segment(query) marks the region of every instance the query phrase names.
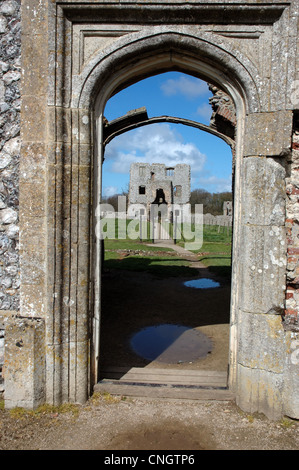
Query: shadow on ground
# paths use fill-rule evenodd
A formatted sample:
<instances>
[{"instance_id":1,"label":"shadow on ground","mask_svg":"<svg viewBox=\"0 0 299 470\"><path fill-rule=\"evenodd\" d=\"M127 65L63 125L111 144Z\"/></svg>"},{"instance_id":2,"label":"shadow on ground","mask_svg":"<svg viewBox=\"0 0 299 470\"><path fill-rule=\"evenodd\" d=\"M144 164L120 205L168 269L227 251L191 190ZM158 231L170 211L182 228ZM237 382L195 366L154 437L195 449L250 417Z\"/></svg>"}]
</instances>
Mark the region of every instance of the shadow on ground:
<instances>
[{"instance_id":1,"label":"shadow on ground","mask_svg":"<svg viewBox=\"0 0 299 470\"><path fill-rule=\"evenodd\" d=\"M163 259L156 272L148 272L151 265L151 259L137 260L130 258L123 260L110 260L106 263L102 278L102 300L100 370L110 366L117 367L159 367L154 361L148 361L135 354L130 345L131 337L143 328L163 324L177 324L197 329L210 338L213 344L212 353L205 358L191 363L177 364L179 368L198 368L208 370L227 370L228 357L230 305L230 269L216 267L216 273L208 270L181 266L172 266L164 265ZM184 286L184 282L195 277L204 277L208 275L214 279L220 281L220 287L216 289L193 289ZM122 265L131 269L115 269L114 266L120 266L122 262L126 263ZM143 263L144 270L137 269ZM170 260L165 260L166 265ZM220 271L224 276L219 276Z\"/></svg>"}]
</instances>

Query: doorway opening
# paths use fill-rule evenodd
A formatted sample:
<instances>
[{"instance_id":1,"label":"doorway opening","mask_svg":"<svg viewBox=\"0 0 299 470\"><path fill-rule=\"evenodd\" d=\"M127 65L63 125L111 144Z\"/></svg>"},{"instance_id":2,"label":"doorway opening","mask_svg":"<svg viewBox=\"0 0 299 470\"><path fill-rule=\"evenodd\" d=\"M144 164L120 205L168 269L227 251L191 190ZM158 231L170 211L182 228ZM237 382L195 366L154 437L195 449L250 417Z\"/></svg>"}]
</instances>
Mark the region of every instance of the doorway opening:
<instances>
[{"instance_id":1,"label":"doorway opening","mask_svg":"<svg viewBox=\"0 0 299 470\"><path fill-rule=\"evenodd\" d=\"M157 205L163 204L167 204L165 197L165 194L163 188L160 188L156 190L156 196L154 202L153 200L153 204L159 204Z\"/></svg>"},{"instance_id":2,"label":"doorway opening","mask_svg":"<svg viewBox=\"0 0 299 470\"><path fill-rule=\"evenodd\" d=\"M102 293L99 377L104 386L115 385L116 381L162 385L168 380L180 386L210 386L226 388L228 367L230 314L232 215L224 212L229 202L232 206L232 156L230 147L218 138L201 130L175 124L164 123L145 126L126 132L112 140L106 147L103 168L103 202L110 204L117 215L116 234L134 223L134 237L123 236L117 240L106 239L102 279ZM213 109L208 102L214 95L205 82L180 72L170 72L146 79L124 90L125 99L120 92L108 101L104 116L109 120L116 119L119 115L113 115L114 105L118 112L127 105L126 111L145 105L151 116L165 115L165 109L151 108L149 103L163 103L156 95L168 89L178 90L176 98L169 101L168 113L188 119L195 117L195 110L205 125L209 125ZM191 204L191 221L196 204L203 204L203 245L196 250L186 250L182 218L176 218L180 211L176 206L171 207L168 216L170 239L156 244L151 237L150 220L146 218L147 203L146 196L151 194L153 204L164 205L175 202L185 194L184 185L177 181L170 184L169 180L175 176L176 165L190 165L190 191L186 202ZM124 223L118 219L118 196L126 197L127 206L131 198L130 167L135 161L140 163L136 185L137 203L143 203L144 208ZM172 196L169 202L159 179L159 172L153 164L164 166ZM132 96L139 97L135 89L142 90L143 83L157 97L154 101L145 90L140 94L142 101L132 101ZM136 342L149 348L158 347L152 354L137 351ZM191 99L186 97L182 83L195 87ZM155 185L150 193L146 182L147 168L149 184ZM186 107L178 107L179 97ZM149 96L149 102L145 102L144 96Z\"/></svg>"}]
</instances>

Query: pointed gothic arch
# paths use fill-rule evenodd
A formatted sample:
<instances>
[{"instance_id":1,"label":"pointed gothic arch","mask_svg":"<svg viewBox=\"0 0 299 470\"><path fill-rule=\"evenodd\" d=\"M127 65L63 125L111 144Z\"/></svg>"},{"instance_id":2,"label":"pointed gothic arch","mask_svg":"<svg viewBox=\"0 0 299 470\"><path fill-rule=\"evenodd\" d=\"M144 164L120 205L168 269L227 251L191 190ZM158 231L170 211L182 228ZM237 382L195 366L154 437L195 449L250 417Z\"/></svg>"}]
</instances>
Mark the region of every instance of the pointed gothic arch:
<instances>
[{"instance_id":1,"label":"pointed gothic arch","mask_svg":"<svg viewBox=\"0 0 299 470\"><path fill-rule=\"evenodd\" d=\"M98 170L95 178L94 199L97 207L100 203L101 185L101 163L103 159L103 146L104 142L103 127L103 117L104 107L108 99L123 88L143 78L165 71L178 70L219 84L231 94L236 106L239 136L237 135L236 155L241 144L240 140L246 107L252 108L257 106L258 99L257 94L252 92L256 87L253 80L245 82L247 87L251 92L247 101L245 91L241 89L236 70L243 79L246 74L250 77L245 68L227 52L227 71L229 71L228 63L235 71L229 78L223 71L225 62L222 49L217 45L212 45L210 36L208 40L172 32L164 32L156 34L152 30L141 33L130 34L94 58L88 69L82 72L82 88L74 93L74 97L80 97L77 105L87 107L94 113L93 119L97 144L95 151L95 157L94 168ZM94 276L95 294L94 311L95 325L93 331L94 357L92 361L94 365L93 375L96 381L98 371L96 353L99 349L100 313L100 264L102 257L101 250L102 244L96 241L94 256ZM230 376L231 384L235 381L233 372L234 368L231 359L231 372ZM238 200L234 209L238 212ZM107 70L116 70L108 75ZM205 54L205 61L200 57Z\"/></svg>"}]
</instances>

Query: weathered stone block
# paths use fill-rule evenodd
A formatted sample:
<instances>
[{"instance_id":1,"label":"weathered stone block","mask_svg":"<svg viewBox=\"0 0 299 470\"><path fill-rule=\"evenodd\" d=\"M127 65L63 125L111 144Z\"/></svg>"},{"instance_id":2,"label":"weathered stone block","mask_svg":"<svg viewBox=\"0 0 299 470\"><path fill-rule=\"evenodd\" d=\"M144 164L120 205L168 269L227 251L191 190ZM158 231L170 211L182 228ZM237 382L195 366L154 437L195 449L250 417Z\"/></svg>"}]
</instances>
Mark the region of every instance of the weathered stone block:
<instances>
[{"instance_id":1,"label":"weathered stone block","mask_svg":"<svg viewBox=\"0 0 299 470\"><path fill-rule=\"evenodd\" d=\"M243 286L240 298L240 305L241 309L247 312L258 313L281 313L284 307L286 283L285 276L287 259L286 254L285 231L284 227L270 226L253 226L247 225L242 227L241 240L246 240L246 243L241 244L241 251L239 254L239 263L242 274L241 285Z\"/></svg>"},{"instance_id":2,"label":"weathered stone block","mask_svg":"<svg viewBox=\"0 0 299 470\"><path fill-rule=\"evenodd\" d=\"M20 307L22 314L31 317L40 317L38 318L44 317L46 310L46 289L45 284L35 284L31 285L27 284L21 284L20 301Z\"/></svg>"},{"instance_id":3,"label":"weathered stone block","mask_svg":"<svg viewBox=\"0 0 299 470\"><path fill-rule=\"evenodd\" d=\"M238 364L237 374L238 380L238 387L236 395L236 404L244 411L250 413L259 412L265 414L270 420L277 420L281 418L283 413L283 401L282 397L283 391L283 375L259 369L254 369Z\"/></svg>"},{"instance_id":4,"label":"weathered stone block","mask_svg":"<svg viewBox=\"0 0 299 470\"><path fill-rule=\"evenodd\" d=\"M45 276L47 271L46 260L46 253L43 251L38 252L37 249L33 247L32 249L22 250L20 255L21 273L21 281L23 284L36 285L36 284L40 285L45 282Z\"/></svg>"},{"instance_id":5,"label":"weathered stone block","mask_svg":"<svg viewBox=\"0 0 299 470\"><path fill-rule=\"evenodd\" d=\"M22 40L22 49L24 53L22 55L22 67L26 70L26 74L23 75L21 85L21 90L23 95L29 95L33 96L40 95L46 95L48 87L48 65L47 54L44 47L44 42L45 40L44 35L40 34L26 35L26 29L23 29ZM35 66L31 67L34 62Z\"/></svg>"},{"instance_id":6,"label":"weathered stone block","mask_svg":"<svg viewBox=\"0 0 299 470\"><path fill-rule=\"evenodd\" d=\"M245 142L244 153L245 156L278 156L286 149L290 149L291 145L292 125L292 111L276 111L278 112L260 113L256 113L247 115L246 120Z\"/></svg>"},{"instance_id":7,"label":"weathered stone block","mask_svg":"<svg viewBox=\"0 0 299 470\"><path fill-rule=\"evenodd\" d=\"M76 372L76 402L81 403L85 403L88 397L91 392L88 388L88 384L90 384L89 376L90 372L90 340L86 341L79 341L77 344Z\"/></svg>"},{"instance_id":8,"label":"weathered stone block","mask_svg":"<svg viewBox=\"0 0 299 470\"><path fill-rule=\"evenodd\" d=\"M69 401L79 403L85 403L88 398L89 392L87 385L89 373L89 359L90 341L78 341L76 342L68 342L52 345L47 345L47 364L49 371L49 383L51 379L55 387L47 389L47 401L52 403L59 404Z\"/></svg>"},{"instance_id":9,"label":"weathered stone block","mask_svg":"<svg viewBox=\"0 0 299 470\"><path fill-rule=\"evenodd\" d=\"M286 334L286 358L285 362L284 383L284 414L294 419L299 419L299 333L291 332L287 331Z\"/></svg>"},{"instance_id":10,"label":"weathered stone block","mask_svg":"<svg viewBox=\"0 0 299 470\"><path fill-rule=\"evenodd\" d=\"M21 131L21 137L23 141L40 142L44 142L47 138L47 110L45 106L45 101L43 96L24 96L22 99L21 118L22 122Z\"/></svg>"},{"instance_id":11,"label":"weathered stone block","mask_svg":"<svg viewBox=\"0 0 299 470\"><path fill-rule=\"evenodd\" d=\"M47 149L45 144L39 143L23 143L21 148L20 171L20 179L24 182L40 182L45 183L46 174L47 156Z\"/></svg>"},{"instance_id":12,"label":"weathered stone block","mask_svg":"<svg viewBox=\"0 0 299 470\"><path fill-rule=\"evenodd\" d=\"M70 218L71 203L72 199L71 190L71 180L72 182L71 165L61 165L48 165L48 177L47 200L47 207L49 212L54 214L59 215L59 222L57 225L56 230L62 227L64 223L63 220L69 218Z\"/></svg>"},{"instance_id":13,"label":"weathered stone block","mask_svg":"<svg viewBox=\"0 0 299 470\"><path fill-rule=\"evenodd\" d=\"M30 182L26 182L20 181L20 219L24 220L28 217L44 217L46 212L46 201L45 192L46 188L42 182L35 182L37 183Z\"/></svg>"},{"instance_id":14,"label":"weathered stone block","mask_svg":"<svg viewBox=\"0 0 299 470\"><path fill-rule=\"evenodd\" d=\"M22 221L22 224L20 232L20 248L26 248L30 247L34 250L40 251L44 251L46 248L47 239L46 226L46 221L44 217L28 217Z\"/></svg>"},{"instance_id":15,"label":"weathered stone block","mask_svg":"<svg viewBox=\"0 0 299 470\"><path fill-rule=\"evenodd\" d=\"M243 201L242 210L242 220L244 224L265 225L274 225L279 226L285 224L285 169L280 159L276 159L263 157L248 157L243 160L243 173L242 178L243 182L242 197Z\"/></svg>"},{"instance_id":16,"label":"weathered stone block","mask_svg":"<svg viewBox=\"0 0 299 470\"><path fill-rule=\"evenodd\" d=\"M47 28L48 8L48 0L22 0L21 7L22 5L22 22L23 30L28 32L40 33L38 32L45 32Z\"/></svg>"},{"instance_id":17,"label":"weathered stone block","mask_svg":"<svg viewBox=\"0 0 299 470\"><path fill-rule=\"evenodd\" d=\"M67 165L71 164L72 160L72 145L70 144L66 144L59 142L51 142L48 146L48 164L52 167L56 165Z\"/></svg>"},{"instance_id":18,"label":"weathered stone block","mask_svg":"<svg viewBox=\"0 0 299 470\"><path fill-rule=\"evenodd\" d=\"M59 344L47 344L46 348L47 354L47 367L50 374L46 377L53 386L54 387L47 387L47 401L56 405L60 405L61 403L65 403L69 401L69 343L61 343Z\"/></svg>"},{"instance_id":19,"label":"weathered stone block","mask_svg":"<svg viewBox=\"0 0 299 470\"><path fill-rule=\"evenodd\" d=\"M80 205L79 208L79 214L78 235L78 242L83 246L89 243L90 237L90 230L91 220L90 213L88 209L89 205Z\"/></svg>"},{"instance_id":20,"label":"weathered stone block","mask_svg":"<svg viewBox=\"0 0 299 470\"><path fill-rule=\"evenodd\" d=\"M285 333L283 329L281 316L268 314L256 314L239 312L239 327L238 350L238 360L244 367L248 367L254 369L264 369L276 373L283 373L284 367Z\"/></svg>"},{"instance_id":21,"label":"weathered stone block","mask_svg":"<svg viewBox=\"0 0 299 470\"><path fill-rule=\"evenodd\" d=\"M48 142L50 142L49 146L51 146L51 149L56 148L56 145L61 145L60 143L56 143L56 108L53 106L48 106L47 109L47 117L48 115L47 124L47 130ZM56 163L56 158L51 158L53 159L49 159L49 163Z\"/></svg>"},{"instance_id":22,"label":"weathered stone block","mask_svg":"<svg viewBox=\"0 0 299 470\"><path fill-rule=\"evenodd\" d=\"M40 319L18 318L11 318L5 329L5 349L4 372L3 372L5 383L5 408L22 407L32 409L45 402L45 328L44 321Z\"/></svg>"},{"instance_id":23,"label":"weathered stone block","mask_svg":"<svg viewBox=\"0 0 299 470\"><path fill-rule=\"evenodd\" d=\"M82 165L92 166L93 152L93 147L89 145L80 144L79 151L79 164Z\"/></svg>"}]
</instances>

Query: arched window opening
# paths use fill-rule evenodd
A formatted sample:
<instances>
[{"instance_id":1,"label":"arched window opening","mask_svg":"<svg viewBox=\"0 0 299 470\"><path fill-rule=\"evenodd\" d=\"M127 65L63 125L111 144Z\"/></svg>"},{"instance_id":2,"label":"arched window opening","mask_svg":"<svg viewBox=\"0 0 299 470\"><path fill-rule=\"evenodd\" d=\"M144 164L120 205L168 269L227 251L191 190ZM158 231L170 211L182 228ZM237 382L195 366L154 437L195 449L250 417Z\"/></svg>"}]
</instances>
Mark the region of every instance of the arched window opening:
<instances>
[{"instance_id":1,"label":"arched window opening","mask_svg":"<svg viewBox=\"0 0 299 470\"><path fill-rule=\"evenodd\" d=\"M164 191L162 188L160 188L156 190L156 196L154 201L153 204L167 204L166 199Z\"/></svg>"}]
</instances>

